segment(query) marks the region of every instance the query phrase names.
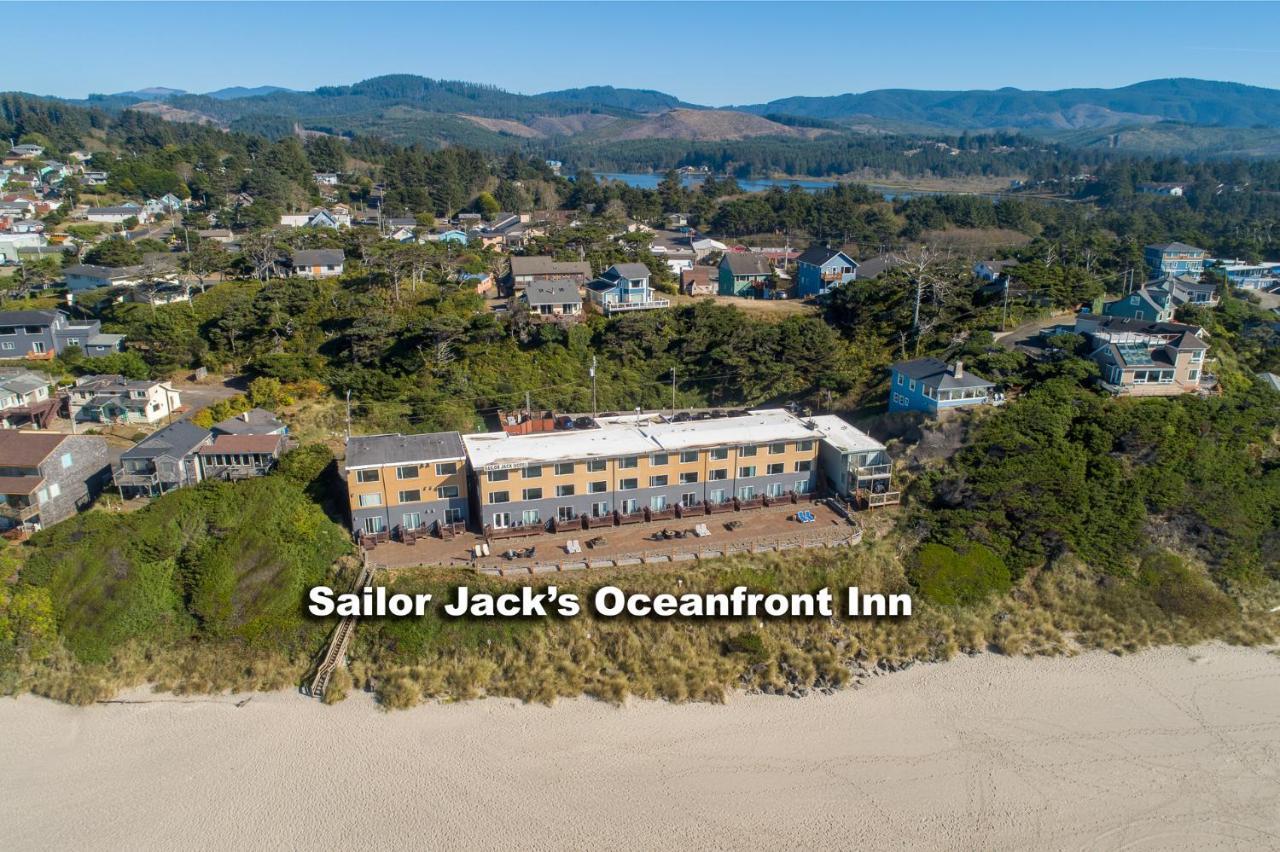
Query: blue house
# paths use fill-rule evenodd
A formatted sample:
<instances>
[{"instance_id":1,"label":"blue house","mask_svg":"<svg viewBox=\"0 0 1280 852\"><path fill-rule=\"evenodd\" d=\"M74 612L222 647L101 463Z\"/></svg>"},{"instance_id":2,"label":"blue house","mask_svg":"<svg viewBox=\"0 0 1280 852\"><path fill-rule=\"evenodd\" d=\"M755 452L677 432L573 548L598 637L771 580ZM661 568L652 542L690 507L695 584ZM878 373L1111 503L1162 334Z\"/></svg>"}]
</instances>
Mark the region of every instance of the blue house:
<instances>
[{"instance_id":1,"label":"blue house","mask_svg":"<svg viewBox=\"0 0 1280 852\"><path fill-rule=\"evenodd\" d=\"M1190 275L1198 277L1203 273L1206 255L1204 250L1179 242L1149 245L1144 248L1144 260L1155 277Z\"/></svg>"},{"instance_id":2,"label":"blue house","mask_svg":"<svg viewBox=\"0 0 1280 852\"><path fill-rule=\"evenodd\" d=\"M940 410L989 404L995 385L979 376L966 372L961 361L949 365L935 358L923 358L896 363L890 367L891 379L889 411L920 411L936 415Z\"/></svg>"},{"instance_id":3,"label":"blue house","mask_svg":"<svg viewBox=\"0 0 1280 852\"><path fill-rule=\"evenodd\" d=\"M1164 322L1173 319L1175 306L1167 290L1156 288L1151 288L1144 286L1133 293L1104 305L1102 311L1105 316L1121 317L1138 320Z\"/></svg>"},{"instance_id":4,"label":"blue house","mask_svg":"<svg viewBox=\"0 0 1280 852\"><path fill-rule=\"evenodd\" d=\"M650 282L651 273L643 263L623 263L614 265L586 285L588 296L592 303L600 307L606 315L617 312L663 308L670 306L670 299L655 298Z\"/></svg>"},{"instance_id":5,"label":"blue house","mask_svg":"<svg viewBox=\"0 0 1280 852\"><path fill-rule=\"evenodd\" d=\"M840 286L857 279L858 263L842 251L822 246L811 246L797 258L797 293L801 298L826 294L830 288Z\"/></svg>"},{"instance_id":6,"label":"blue house","mask_svg":"<svg viewBox=\"0 0 1280 852\"><path fill-rule=\"evenodd\" d=\"M468 243L468 236L466 232L458 229L449 229L436 232L427 237L427 241L455 243L466 246Z\"/></svg>"}]
</instances>

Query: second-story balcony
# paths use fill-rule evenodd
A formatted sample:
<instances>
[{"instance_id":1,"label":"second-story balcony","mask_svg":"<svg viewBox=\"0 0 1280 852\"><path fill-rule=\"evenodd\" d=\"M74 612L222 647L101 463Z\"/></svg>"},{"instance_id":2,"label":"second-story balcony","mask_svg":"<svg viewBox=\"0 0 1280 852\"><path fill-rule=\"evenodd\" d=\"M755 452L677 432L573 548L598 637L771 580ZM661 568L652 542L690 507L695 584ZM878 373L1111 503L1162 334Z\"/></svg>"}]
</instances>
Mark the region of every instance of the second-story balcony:
<instances>
[{"instance_id":1,"label":"second-story balcony","mask_svg":"<svg viewBox=\"0 0 1280 852\"><path fill-rule=\"evenodd\" d=\"M854 469L857 478L884 477L890 475L892 471L892 464L885 464L859 466Z\"/></svg>"},{"instance_id":2,"label":"second-story balcony","mask_svg":"<svg viewBox=\"0 0 1280 852\"><path fill-rule=\"evenodd\" d=\"M18 524L25 524L38 516L40 510L38 504L29 504L0 502L0 517Z\"/></svg>"},{"instance_id":3,"label":"second-story balcony","mask_svg":"<svg viewBox=\"0 0 1280 852\"><path fill-rule=\"evenodd\" d=\"M634 311L666 308L671 305L670 299L651 299L643 302L613 302L604 304L604 309L606 314Z\"/></svg>"}]
</instances>

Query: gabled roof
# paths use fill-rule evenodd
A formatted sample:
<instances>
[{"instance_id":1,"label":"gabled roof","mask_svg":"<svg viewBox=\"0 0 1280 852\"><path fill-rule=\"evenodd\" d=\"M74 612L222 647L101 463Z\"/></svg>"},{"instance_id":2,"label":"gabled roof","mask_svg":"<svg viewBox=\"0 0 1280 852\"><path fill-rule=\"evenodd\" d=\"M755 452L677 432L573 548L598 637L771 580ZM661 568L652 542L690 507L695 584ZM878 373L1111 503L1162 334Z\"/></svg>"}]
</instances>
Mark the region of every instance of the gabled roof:
<instances>
[{"instance_id":1,"label":"gabled roof","mask_svg":"<svg viewBox=\"0 0 1280 852\"><path fill-rule=\"evenodd\" d=\"M50 385L50 378L46 375L26 370L0 372L0 387L18 394L25 394Z\"/></svg>"},{"instance_id":2,"label":"gabled roof","mask_svg":"<svg viewBox=\"0 0 1280 852\"><path fill-rule=\"evenodd\" d=\"M892 255L882 254L863 261L858 268L858 279L873 279L899 265L899 263Z\"/></svg>"},{"instance_id":3,"label":"gabled roof","mask_svg":"<svg viewBox=\"0 0 1280 852\"><path fill-rule=\"evenodd\" d=\"M856 269L859 264L842 251L825 246L811 246L797 257L797 263L801 263L816 266L822 266L835 257L843 256Z\"/></svg>"},{"instance_id":4,"label":"gabled roof","mask_svg":"<svg viewBox=\"0 0 1280 852\"><path fill-rule=\"evenodd\" d=\"M592 274L590 264L584 261L557 261L549 256L513 256L510 260L512 276L535 275L569 275L580 274L588 277Z\"/></svg>"},{"instance_id":5,"label":"gabled roof","mask_svg":"<svg viewBox=\"0 0 1280 852\"><path fill-rule=\"evenodd\" d=\"M1258 373L1258 378L1275 391L1280 392L1280 375L1268 372Z\"/></svg>"},{"instance_id":6,"label":"gabled roof","mask_svg":"<svg viewBox=\"0 0 1280 852\"><path fill-rule=\"evenodd\" d=\"M284 430L285 426L274 414L261 408L255 407L246 412L226 419L216 424L212 428L215 433L234 435L250 435L271 434Z\"/></svg>"},{"instance_id":7,"label":"gabled roof","mask_svg":"<svg viewBox=\"0 0 1280 852\"><path fill-rule=\"evenodd\" d=\"M734 252L725 254L722 259L721 265L726 266L734 276L766 276L772 274L772 269L767 259L755 254Z\"/></svg>"},{"instance_id":8,"label":"gabled roof","mask_svg":"<svg viewBox=\"0 0 1280 852\"><path fill-rule=\"evenodd\" d=\"M211 437L210 431L186 421L179 421L152 434L122 454L121 459L150 459L166 455L179 459L191 454Z\"/></svg>"},{"instance_id":9,"label":"gabled roof","mask_svg":"<svg viewBox=\"0 0 1280 852\"><path fill-rule=\"evenodd\" d=\"M425 463L461 460L466 457L461 436L457 431L406 435L391 434L351 437L346 444L346 470L404 464Z\"/></svg>"},{"instance_id":10,"label":"gabled roof","mask_svg":"<svg viewBox=\"0 0 1280 852\"><path fill-rule=\"evenodd\" d=\"M891 370L916 380L926 385L940 389L950 389L994 387L994 383L966 370L959 376L955 376L955 368L936 358L921 358L892 364Z\"/></svg>"},{"instance_id":11,"label":"gabled roof","mask_svg":"<svg viewBox=\"0 0 1280 852\"><path fill-rule=\"evenodd\" d=\"M202 455L219 454L273 454L278 452L284 439L281 435L223 435L214 435L212 443L199 448L198 453Z\"/></svg>"},{"instance_id":12,"label":"gabled roof","mask_svg":"<svg viewBox=\"0 0 1280 852\"><path fill-rule=\"evenodd\" d=\"M0 443L0 467L36 467L55 451L68 436L56 433L16 431L6 430Z\"/></svg>"},{"instance_id":13,"label":"gabled roof","mask_svg":"<svg viewBox=\"0 0 1280 852\"><path fill-rule=\"evenodd\" d=\"M23 311L16 311L0 312L0 325L50 325L54 323L61 312L53 310L27 310Z\"/></svg>"},{"instance_id":14,"label":"gabled roof","mask_svg":"<svg viewBox=\"0 0 1280 852\"><path fill-rule=\"evenodd\" d=\"M64 275L77 275L85 277L102 278L113 280L138 276L144 272L144 268L140 266L113 267L87 264L75 264L63 268Z\"/></svg>"},{"instance_id":15,"label":"gabled roof","mask_svg":"<svg viewBox=\"0 0 1280 852\"><path fill-rule=\"evenodd\" d=\"M1191 332L1185 332L1170 344L1178 350L1206 350L1210 347L1203 340Z\"/></svg>"},{"instance_id":16,"label":"gabled roof","mask_svg":"<svg viewBox=\"0 0 1280 852\"><path fill-rule=\"evenodd\" d=\"M525 291L524 296L529 305L558 304L569 304L581 301L578 282L570 279L547 279L533 282L528 285Z\"/></svg>"},{"instance_id":17,"label":"gabled roof","mask_svg":"<svg viewBox=\"0 0 1280 852\"><path fill-rule=\"evenodd\" d=\"M1204 253L1204 250L1178 241L1168 243L1147 245L1145 248L1158 250L1162 252L1195 252Z\"/></svg>"},{"instance_id":18,"label":"gabled roof","mask_svg":"<svg viewBox=\"0 0 1280 852\"><path fill-rule=\"evenodd\" d=\"M622 263L615 264L603 273L601 277L606 278L622 277L631 280L643 279L651 277L651 273L647 266L641 263Z\"/></svg>"},{"instance_id":19,"label":"gabled roof","mask_svg":"<svg viewBox=\"0 0 1280 852\"><path fill-rule=\"evenodd\" d=\"M299 250L292 252L290 259L292 266L297 267L324 266L333 266L342 265L345 260L344 250L339 249L315 249L311 250Z\"/></svg>"}]
</instances>

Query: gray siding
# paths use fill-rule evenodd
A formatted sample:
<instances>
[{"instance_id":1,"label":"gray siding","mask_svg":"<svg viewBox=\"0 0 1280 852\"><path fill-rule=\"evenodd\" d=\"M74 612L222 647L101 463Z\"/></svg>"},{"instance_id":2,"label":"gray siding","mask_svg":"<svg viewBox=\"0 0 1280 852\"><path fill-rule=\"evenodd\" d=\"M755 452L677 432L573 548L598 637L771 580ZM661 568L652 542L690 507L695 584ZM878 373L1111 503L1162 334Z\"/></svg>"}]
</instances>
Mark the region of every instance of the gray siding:
<instances>
[{"instance_id":1,"label":"gray siding","mask_svg":"<svg viewBox=\"0 0 1280 852\"><path fill-rule=\"evenodd\" d=\"M429 527L438 521L443 523L446 509L460 509L463 524L469 521L470 514L467 497L461 497L401 504L390 506L369 507L352 509L352 530L357 533L363 531L365 518L382 517L388 531L402 525L404 513L417 512L421 515L422 523Z\"/></svg>"},{"instance_id":2,"label":"gray siding","mask_svg":"<svg viewBox=\"0 0 1280 852\"><path fill-rule=\"evenodd\" d=\"M57 484L60 494L40 502L38 521L44 527L63 521L88 506L110 480L110 462L106 440L96 436L68 436L39 468L46 481L46 493L52 484ZM71 455L70 467L63 467L63 456Z\"/></svg>"}]
</instances>

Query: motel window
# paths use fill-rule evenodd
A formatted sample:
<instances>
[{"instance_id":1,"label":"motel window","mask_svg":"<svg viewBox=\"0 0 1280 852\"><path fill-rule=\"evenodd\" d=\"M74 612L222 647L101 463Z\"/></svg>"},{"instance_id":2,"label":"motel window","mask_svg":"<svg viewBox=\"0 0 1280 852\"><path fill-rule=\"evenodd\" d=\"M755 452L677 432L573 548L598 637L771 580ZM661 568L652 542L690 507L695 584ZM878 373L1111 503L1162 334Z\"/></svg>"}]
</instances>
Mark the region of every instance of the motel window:
<instances>
[{"instance_id":1,"label":"motel window","mask_svg":"<svg viewBox=\"0 0 1280 852\"><path fill-rule=\"evenodd\" d=\"M542 467L539 465L530 465L524 469L523 477L527 479L532 478L539 478L542 474Z\"/></svg>"},{"instance_id":2,"label":"motel window","mask_svg":"<svg viewBox=\"0 0 1280 852\"><path fill-rule=\"evenodd\" d=\"M785 465L782 463L776 463L767 465L767 475L778 475L785 472Z\"/></svg>"},{"instance_id":3,"label":"motel window","mask_svg":"<svg viewBox=\"0 0 1280 852\"><path fill-rule=\"evenodd\" d=\"M541 523L540 512L536 509L527 509L522 512L521 519L521 523L524 525L535 525Z\"/></svg>"},{"instance_id":4,"label":"motel window","mask_svg":"<svg viewBox=\"0 0 1280 852\"><path fill-rule=\"evenodd\" d=\"M542 499L543 493L542 488L525 488L522 493L522 499L526 501L537 500Z\"/></svg>"},{"instance_id":5,"label":"motel window","mask_svg":"<svg viewBox=\"0 0 1280 852\"><path fill-rule=\"evenodd\" d=\"M379 471L375 469L369 470L361 470L357 471L357 482L362 483L378 482L380 478Z\"/></svg>"},{"instance_id":6,"label":"motel window","mask_svg":"<svg viewBox=\"0 0 1280 852\"><path fill-rule=\"evenodd\" d=\"M708 472L708 481L720 481L727 480L728 476L728 470L725 468L721 468L717 469L713 469Z\"/></svg>"},{"instance_id":7,"label":"motel window","mask_svg":"<svg viewBox=\"0 0 1280 852\"><path fill-rule=\"evenodd\" d=\"M787 443L783 442L781 443L774 443L769 445L769 454L782 454L786 452Z\"/></svg>"},{"instance_id":8,"label":"motel window","mask_svg":"<svg viewBox=\"0 0 1280 852\"><path fill-rule=\"evenodd\" d=\"M651 466L666 466L669 460L667 454L653 454L650 458L650 462Z\"/></svg>"},{"instance_id":9,"label":"motel window","mask_svg":"<svg viewBox=\"0 0 1280 852\"><path fill-rule=\"evenodd\" d=\"M632 456L618 459L617 466L622 469L630 469L638 467L638 457Z\"/></svg>"},{"instance_id":10,"label":"motel window","mask_svg":"<svg viewBox=\"0 0 1280 852\"><path fill-rule=\"evenodd\" d=\"M665 495L658 495L650 498L650 509L657 511L664 510L667 506L667 499Z\"/></svg>"},{"instance_id":11,"label":"motel window","mask_svg":"<svg viewBox=\"0 0 1280 852\"><path fill-rule=\"evenodd\" d=\"M488 481L493 482L507 481L509 474L508 470L492 470L487 473Z\"/></svg>"},{"instance_id":12,"label":"motel window","mask_svg":"<svg viewBox=\"0 0 1280 852\"><path fill-rule=\"evenodd\" d=\"M571 484L566 485L556 485L556 497L562 497L573 496L575 492L575 487Z\"/></svg>"},{"instance_id":13,"label":"motel window","mask_svg":"<svg viewBox=\"0 0 1280 852\"><path fill-rule=\"evenodd\" d=\"M729 452L728 448L715 448L710 451L710 458L713 460L727 460Z\"/></svg>"},{"instance_id":14,"label":"motel window","mask_svg":"<svg viewBox=\"0 0 1280 852\"><path fill-rule=\"evenodd\" d=\"M668 485L668 478L666 475L650 476L649 479L649 487L662 487Z\"/></svg>"},{"instance_id":15,"label":"motel window","mask_svg":"<svg viewBox=\"0 0 1280 852\"><path fill-rule=\"evenodd\" d=\"M403 490L399 492L398 499L400 503L406 503L421 502L421 491L418 489L413 489L411 490Z\"/></svg>"},{"instance_id":16,"label":"motel window","mask_svg":"<svg viewBox=\"0 0 1280 852\"><path fill-rule=\"evenodd\" d=\"M813 441L809 440L797 442L796 447L797 451L802 452L810 452L813 448Z\"/></svg>"},{"instance_id":17,"label":"motel window","mask_svg":"<svg viewBox=\"0 0 1280 852\"><path fill-rule=\"evenodd\" d=\"M586 464L588 472L602 472L606 470L607 466L606 460L602 459L595 459L587 462Z\"/></svg>"},{"instance_id":18,"label":"motel window","mask_svg":"<svg viewBox=\"0 0 1280 852\"><path fill-rule=\"evenodd\" d=\"M372 517L364 519L363 526L365 532L372 534L383 532L386 530L386 522L384 518L380 517Z\"/></svg>"},{"instance_id":19,"label":"motel window","mask_svg":"<svg viewBox=\"0 0 1280 852\"><path fill-rule=\"evenodd\" d=\"M794 471L797 472L806 472L812 470L812 460L804 460L795 462Z\"/></svg>"},{"instance_id":20,"label":"motel window","mask_svg":"<svg viewBox=\"0 0 1280 852\"><path fill-rule=\"evenodd\" d=\"M607 481L595 481L588 484L588 493L606 493L608 490L608 485Z\"/></svg>"},{"instance_id":21,"label":"motel window","mask_svg":"<svg viewBox=\"0 0 1280 852\"><path fill-rule=\"evenodd\" d=\"M435 471L437 476L443 476L452 475L457 472L457 462L447 462L445 463L437 463L435 466Z\"/></svg>"},{"instance_id":22,"label":"motel window","mask_svg":"<svg viewBox=\"0 0 1280 852\"><path fill-rule=\"evenodd\" d=\"M414 479L418 477L419 473L419 469L417 465L405 465L397 468L397 479L402 480Z\"/></svg>"},{"instance_id":23,"label":"motel window","mask_svg":"<svg viewBox=\"0 0 1280 852\"><path fill-rule=\"evenodd\" d=\"M680 461L683 463L693 463L698 461L698 451L695 450L691 451L682 451L680 455Z\"/></svg>"},{"instance_id":24,"label":"motel window","mask_svg":"<svg viewBox=\"0 0 1280 852\"><path fill-rule=\"evenodd\" d=\"M382 505L381 495L376 493L359 495L359 505L362 507L374 507Z\"/></svg>"},{"instance_id":25,"label":"motel window","mask_svg":"<svg viewBox=\"0 0 1280 852\"><path fill-rule=\"evenodd\" d=\"M449 486L441 486L437 488L437 497L441 499L455 498L459 496L460 491L458 486L454 485Z\"/></svg>"},{"instance_id":26,"label":"motel window","mask_svg":"<svg viewBox=\"0 0 1280 852\"><path fill-rule=\"evenodd\" d=\"M726 493L724 489L715 489L708 492L708 502L712 504L718 504L726 502Z\"/></svg>"},{"instance_id":27,"label":"motel window","mask_svg":"<svg viewBox=\"0 0 1280 852\"><path fill-rule=\"evenodd\" d=\"M750 478L756 476L756 466L741 466L738 471L738 478Z\"/></svg>"},{"instance_id":28,"label":"motel window","mask_svg":"<svg viewBox=\"0 0 1280 852\"><path fill-rule=\"evenodd\" d=\"M570 462L571 463L557 463L555 466L555 475L559 476L570 475L574 474L575 464Z\"/></svg>"},{"instance_id":29,"label":"motel window","mask_svg":"<svg viewBox=\"0 0 1280 852\"><path fill-rule=\"evenodd\" d=\"M690 484L698 482L698 474L695 470L694 472L684 472L680 474L679 478L680 484Z\"/></svg>"},{"instance_id":30,"label":"motel window","mask_svg":"<svg viewBox=\"0 0 1280 852\"><path fill-rule=\"evenodd\" d=\"M738 453L740 457L747 457L756 455L757 451L757 447L753 445L746 446L739 447Z\"/></svg>"},{"instance_id":31,"label":"motel window","mask_svg":"<svg viewBox=\"0 0 1280 852\"><path fill-rule=\"evenodd\" d=\"M795 482L793 489L796 494L804 494L810 492L810 482L807 480L799 480Z\"/></svg>"},{"instance_id":32,"label":"motel window","mask_svg":"<svg viewBox=\"0 0 1280 852\"><path fill-rule=\"evenodd\" d=\"M495 491L490 494L488 502L491 504L500 504L509 502L509 492L505 491Z\"/></svg>"},{"instance_id":33,"label":"motel window","mask_svg":"<svg viewBox=\"0 0 1280 852\"><path fill-rule=\"evenodd\" d=\"M618 486L619 490L635 490L638 486L638 480L634 478L621 479Z\"/></svg>"}]
</instances>

